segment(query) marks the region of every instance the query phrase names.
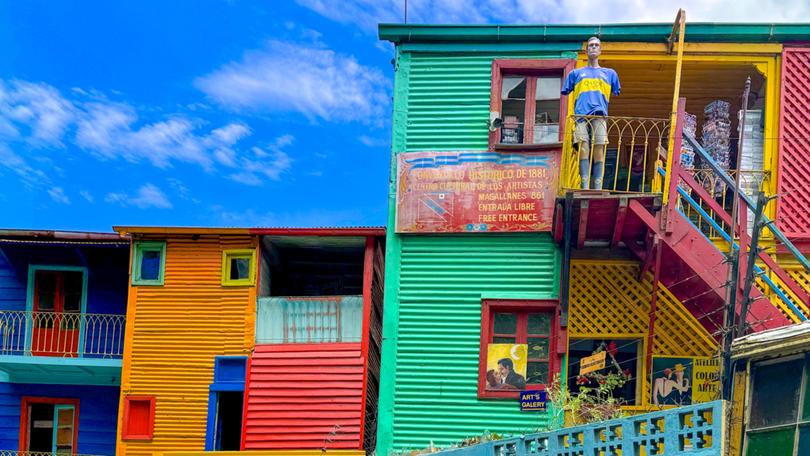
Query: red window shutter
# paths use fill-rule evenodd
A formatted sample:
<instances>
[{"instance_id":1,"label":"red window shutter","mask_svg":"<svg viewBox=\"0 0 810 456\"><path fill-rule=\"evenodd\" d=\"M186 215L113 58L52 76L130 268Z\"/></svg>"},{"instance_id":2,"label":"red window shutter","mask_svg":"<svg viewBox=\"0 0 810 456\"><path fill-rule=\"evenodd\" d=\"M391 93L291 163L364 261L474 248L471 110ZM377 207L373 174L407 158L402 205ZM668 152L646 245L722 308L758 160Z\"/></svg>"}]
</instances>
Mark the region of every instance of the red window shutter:
<instances>
[{"instance_id":1,"label":"red window shutter","mask_svg":"<svg viewBox=\"0 0 810 456\"><path fill-rule=\"evenodd\" d=\"M124 409L122 440L151 440L153 436L155 408L155 396L128 396L125 398Z\"/></svg>"}]
</instances>

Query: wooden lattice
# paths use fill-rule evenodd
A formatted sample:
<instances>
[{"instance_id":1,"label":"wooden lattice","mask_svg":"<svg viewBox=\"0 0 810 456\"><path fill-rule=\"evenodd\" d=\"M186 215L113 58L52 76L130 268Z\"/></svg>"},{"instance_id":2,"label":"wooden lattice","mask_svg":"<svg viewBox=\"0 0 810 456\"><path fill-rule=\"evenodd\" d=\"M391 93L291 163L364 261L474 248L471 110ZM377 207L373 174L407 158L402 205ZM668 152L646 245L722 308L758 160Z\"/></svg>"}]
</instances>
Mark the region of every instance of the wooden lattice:
<instances>
[{"instance_id":1,"label":"wooden lattice","mask_svg":"<svg viewBox=\"0 0 810 456\"><path fill-rule=\"evenodd\" d=\"M569 338L629 338L641 339L645 349L649 325L652 289L652 277L649 273L642 281L638 281L640 266L636 261L572 260L569 294ZM699 322L665 286L659 285L656 316L653 337L653 356L713 356L717 354L717 343ZM641 401L638 405L641 410L649 407L650 388L647 379L647 368L645 356L640 357L640 367Z\"/></svg>"}]
</instances>

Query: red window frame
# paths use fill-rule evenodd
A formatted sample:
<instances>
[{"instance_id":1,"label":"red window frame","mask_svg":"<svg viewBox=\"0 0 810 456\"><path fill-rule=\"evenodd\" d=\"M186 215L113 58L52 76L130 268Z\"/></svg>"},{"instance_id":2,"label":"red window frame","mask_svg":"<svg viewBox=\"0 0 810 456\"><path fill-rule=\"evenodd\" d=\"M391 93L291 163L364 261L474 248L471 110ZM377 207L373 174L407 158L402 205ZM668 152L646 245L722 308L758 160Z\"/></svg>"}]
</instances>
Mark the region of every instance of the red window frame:
<instances>
[{"instance_id":1,"label":"red window frame","mask_svg":"<svg viewBox=\"0 0 810 456\"><path fill-rule=\"evenodd\" d=\"M156 396L128 395L124 397L124 404L122 430L122 440L133 441L152 441L154 434L155 408ZM147 426L147 432L144 434L135 434L131 429L130 414L132 402L147 402L149 405L149 412Z\"/></svg>"},{"instance_id":2,"label":"red window frame","mask_svg":"<svg viewBox=\"0 0 810 456\"><path fill-rule=\"evenodd\" d=\"M492 65L490 107L490 112L498 112L501 116L503 77L513 75L535 77L539 76L560 75L563 82L568 73L575 68L575 59L494 59ZM497 148L522 149L540 149L559 147L559 144L533 144L534 136L534 128L535 103L529 103L527 98L524 116L524 133L523 144L505 145L499 143L500 128L489 132L489 147L492 151ZM568 96L560 95L560 120L559 139L561 143L564 135L564 125L567 114ZM526 94L535 94L536 79L530 77L527 81Z\"/></svg>"},{"instance_id":3,"label":"red window frame","mask_svg":"<svg viewBox=\"0 0 810 456\"><path fill-rule=\"evenodd\" d=\"M75 455L77 449L79 420L79 399L71 398L60 398L44 397L22 396L21 401L20 428L19 445L20 452L24 452L28 451L28 421L29 417L28 408L29 404L43 404L64 405L72 405L74 408L74 417L73 430L74 430L72 451Z\"/></svg>"},{"instance_id":4,"label":"red window frame","mask_svg":"<svg viewBox=\"0 0 810 456\"><path fill-rule=\"evenodd\" d=\"M494 313L509 312L519 314L516 338L516 343L525 342L527 336L526 313L551 313L548 354L549 372L549 383L553 378L554 374L559 373L561 366L560 354L564 354L566 332L560 327L559 300L508 300L484 299L482 303L480 348L479 357L478 398L519 398L519 391L486 390L487 346L496 335L494 331ZM547 384L535 385L527 385L527 389L545 389Z\"/></svg>"}]
</instances>

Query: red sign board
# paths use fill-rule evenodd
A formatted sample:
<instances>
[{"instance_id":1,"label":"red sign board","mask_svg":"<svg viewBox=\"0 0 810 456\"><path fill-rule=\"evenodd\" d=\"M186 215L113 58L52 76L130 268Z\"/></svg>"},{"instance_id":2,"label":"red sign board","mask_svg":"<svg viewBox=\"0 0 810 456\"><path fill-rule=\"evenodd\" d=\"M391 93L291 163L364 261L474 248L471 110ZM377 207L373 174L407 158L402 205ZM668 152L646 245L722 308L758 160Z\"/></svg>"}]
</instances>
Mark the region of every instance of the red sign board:
<instances>
[{"instance_id":1,"label":"red sign board","mask_svg":"<svg viewBox=\"0 0 810 456\"><path fill-rule=\"evenodd\" d=\"M434 233L551 231L559 168L558 152L510 153L472 152L424 152L402 153L398 154L397 183L397 210L396 233Z\"/></svg>"}]
</instances>

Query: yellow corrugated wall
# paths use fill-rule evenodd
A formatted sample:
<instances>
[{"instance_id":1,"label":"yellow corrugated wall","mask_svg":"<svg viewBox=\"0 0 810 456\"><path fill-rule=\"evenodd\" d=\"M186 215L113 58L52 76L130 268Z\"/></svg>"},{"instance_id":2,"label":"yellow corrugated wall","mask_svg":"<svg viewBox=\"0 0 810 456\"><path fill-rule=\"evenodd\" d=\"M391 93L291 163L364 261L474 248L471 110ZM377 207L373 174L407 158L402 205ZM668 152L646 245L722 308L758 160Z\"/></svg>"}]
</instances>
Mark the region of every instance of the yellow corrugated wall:
<instances>
[{"instance_id":1,"label":"yellow corrugated wall","mask_svg":"<svg viewBox=\"0 0 810 456\"><path fill-rule=\"evenodd\" d=\"M645 353L650 315L651 277L641 282L637 280L640 270L639 262L632 261L600 260L571 260L569 295L570 302L569 315L569 338L622 338L643 340ZM662 284L659 291L653 341L653 354L664 356L713 356L717 349L717 343L706 330ZM642 402L636 406L640 411L649 407L650 390L646 373L647 369L645 355L641 355L640 362L643 369L640 377Z\"/></svg>"},{"instance_id":2,"label":"yellow corrugated wall","mask_svg":"<svg viewBox=\"0 0 810 456\"><path fill-rule=\"evenodd\" d=\"M160 239L151 236L149 240L167 240L164 286L130 286L127 321L127 335L122 375L117 455L150 455L154 452L175 451L200 451L204 449L208 401L208 387L212 383L214 357L218 355L249 355L254 345L256 286L226 287L221 285L222 251L232 249L257 249L257 239L248 235L203 235L195 240L190 236L179 236ZM121 441L123 397L127 395L156 395L154 437L151 442Z\"/></svg>"}]
</instances>

